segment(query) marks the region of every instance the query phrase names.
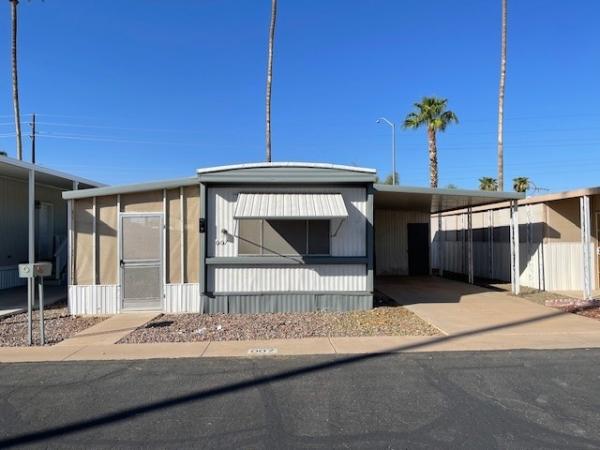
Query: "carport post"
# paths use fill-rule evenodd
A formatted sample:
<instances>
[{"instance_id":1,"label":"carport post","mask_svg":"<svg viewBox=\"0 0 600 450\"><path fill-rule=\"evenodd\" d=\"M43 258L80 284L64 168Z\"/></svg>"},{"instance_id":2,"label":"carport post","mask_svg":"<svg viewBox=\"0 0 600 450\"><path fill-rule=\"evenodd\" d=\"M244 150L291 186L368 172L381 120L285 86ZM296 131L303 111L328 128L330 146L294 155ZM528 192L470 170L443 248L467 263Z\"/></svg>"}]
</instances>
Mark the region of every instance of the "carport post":
<instances>
[{"instance_id":1,"label":"carport post","mask_svg":"<svg viewBox=\"0 0 600 450\"><path fill-rule=\"evenodd\" d=\"M474 284L474 274L473 251L473 241L472 218L472 208L468 206L467 213L467 259L468 281L470 284Z\"/></svg>"},{"instance_id":2,"label":"carport post","mask_svg":"<svg viewBox=\"0 0 600 450\"><path fill-rule=\"evenodd\" d=\"M33 264L35 261L35 199L35 173L34 168L30 168L28 174L28 260L29 264ZM28 308L28 345L32 345L32 310L34 305L35 287L34 280L28 277L27 282Z\"/></svg>"},{"instance_id":3,"label":"carport post","mask_svg":"<svg viewBox=\"0 0 600 450\"><path fill-rule=\"evenodd\" d=\"M516 295L520 295L520 273L519 234L518 203L514 200L512 200L510 206L510 239L511 261L511 281L512 293Z\"/></svg>"},{"instance_id":4,"label":"carport post","mask_svg":"<svg viewBox=\"0 0 600 450\"><path fill-rule=\"evenodd\" d=\"M438 273L441 278L444 274L444 242L443 221L442 214L440 211L438 214L438 230L437 228L438 236L438 264L439 268Z\"/></svg>"},{"instance_id":5,"label":"carport post","mask_svg":"<svg viewBox=\"0 0 600 450\"><path fill-rule=\"evenodd\" d=\"M591 277L591 253L590 249L591 245L590 209L590 201L589 196L585 195L585 196L580 197L580 225L581 233L582 255L583 296L584 300L592 300Z\"/></svg>"}]
</instances>

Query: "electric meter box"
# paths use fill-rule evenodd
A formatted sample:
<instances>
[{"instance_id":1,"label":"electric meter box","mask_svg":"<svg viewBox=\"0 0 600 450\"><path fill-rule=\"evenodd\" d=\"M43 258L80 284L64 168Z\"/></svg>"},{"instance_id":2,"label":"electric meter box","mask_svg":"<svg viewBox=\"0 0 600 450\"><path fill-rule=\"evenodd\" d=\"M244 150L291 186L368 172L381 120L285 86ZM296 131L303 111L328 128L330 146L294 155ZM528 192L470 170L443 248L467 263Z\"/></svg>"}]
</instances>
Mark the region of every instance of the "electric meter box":
<instances>
[{"instance_id":1,"label":"electric meter box","mask_svg":"<svg viewBox=\"0 0 600 450\"><path fill-rule=\"evenodd\" d=\"M37 262L39 263L27 264L19 264L19 276L22 278L47 277L51 275L52 271L52 263L48 262Z\"/></svg>"}]
</instances>

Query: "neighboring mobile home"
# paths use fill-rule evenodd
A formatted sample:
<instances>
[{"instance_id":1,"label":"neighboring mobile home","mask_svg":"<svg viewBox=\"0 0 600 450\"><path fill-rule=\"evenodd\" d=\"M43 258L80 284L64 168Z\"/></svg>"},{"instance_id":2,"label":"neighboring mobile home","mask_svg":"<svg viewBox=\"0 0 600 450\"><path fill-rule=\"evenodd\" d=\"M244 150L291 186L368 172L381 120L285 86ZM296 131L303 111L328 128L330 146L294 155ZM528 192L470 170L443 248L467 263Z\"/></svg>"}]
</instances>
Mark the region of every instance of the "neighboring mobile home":
<instances>
[{"instance_id":1,"label":"neighboring mobile home","mask_svg":"<svg viewBox=\"0 0 600 450\"><path fill-rule=\"evenodd\" d=\"M4 156L0 156L0 237L0 290L24 285L26 280L18 278L18 264L27 262L31 256L37 261L51 261L54 266L53 279L57 282L66 281L67 253L67 206L61 196L62 192L79 188L83 189L101 186L101 184L75 176ZM29 231L30 215L29 200L30 187L32 195L32 246L29 245Z\"/></svg>"},{"instance_id":2,"label":"neighboring mobile home","mask_svg":"<svg viewBox=\"0 0 600 450\"><path fill-rule=\"evenodd\" d=\"M598 242L600 223L600 187L530 197L518 201L519 245L520 262L519 269L520 285L540 290L553 291L582 291L585 298L589 298L600 286ZM506 281L510 280L510 257L509 242L510 206L505 202L472 209L473 270L476 277ZM442 256L442 271L468 274L468 210L464 209L432 217L432 229L434 256L434 268L439 269Z\"/></svg>"},{"instance_id":3,"label":"neighboring mobile home","mask_svg":"<svg viewBox=\"0 0 600 450\"><path fill-rule=\"evenodd\" d=\"M429 213L519 198L518 194L443 190L376 185L376 170L328 164L302 163L259 163L199 169L195 177L159 182L109 187L64 193L70 212L70 261L69 304L72 314L109 314L129 310L157 310L173 313L184 312L233 313L367 309L373 307L374 273L394 275L429 272ZM384 256L375 260L375 248Z\"/></svg>"}]
</instances>

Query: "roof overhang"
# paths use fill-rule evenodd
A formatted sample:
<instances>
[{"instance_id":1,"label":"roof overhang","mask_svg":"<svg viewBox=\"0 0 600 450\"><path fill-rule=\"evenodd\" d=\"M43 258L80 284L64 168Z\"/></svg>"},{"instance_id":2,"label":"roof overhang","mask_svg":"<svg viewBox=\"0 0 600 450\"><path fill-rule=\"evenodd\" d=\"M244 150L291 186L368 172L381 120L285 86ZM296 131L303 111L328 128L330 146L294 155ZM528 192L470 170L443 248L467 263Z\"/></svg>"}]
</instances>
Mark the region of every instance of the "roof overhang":
<instances>
[{"instance_id":1,"label":"roof overhang","mask_svg":"<svg viewBox=\"0 0 600 450\"><path fill-rule=\"evenodd\" d=\"M114 195L166 189L176 188L182 186L199 185L198 177L187 177L183 178L143 183L109 186L97 188L64 192L62 196L64 200Z\"/></svg>"},{"instance_id":2,"label":"roof overhang","mask_svg":"<svg viewBox=\"0 0 600 450\"><path fill-rule=\"evenodd\" d=\"M524 194L513 192L498 192L473 190L428 188L374 184L374 202L375 208L384 209L406 210L433 213L443 212L513 200L519 200L525 198Z\"/></svg>"},{"instance_id":3,"label":"roof overhang","mask_svg":"<svg viewBox=\"0 0 600 450\"><path fill-rule=\"evenodd\" d=\"M348 215L342 195L338 193L239 193L234 214L234 219L345 219Z\"/></svg>"},{"instance_id":4,"label":"roof overhang","mask_svg":"<svg viewBox=\"0 0 600 450\"><path fill-rule=\"evenodd\" d=\"M70 190L74 188L74 183L78 183L79 189L86 189L100 186L104 186L104 184L87 179L44 167L36 164L4 156L0 156L0 176L2 176L24 181L28 180L30 170L34 170L36 183L45 185L65 190Z\"/></svg>"}]
</instances>

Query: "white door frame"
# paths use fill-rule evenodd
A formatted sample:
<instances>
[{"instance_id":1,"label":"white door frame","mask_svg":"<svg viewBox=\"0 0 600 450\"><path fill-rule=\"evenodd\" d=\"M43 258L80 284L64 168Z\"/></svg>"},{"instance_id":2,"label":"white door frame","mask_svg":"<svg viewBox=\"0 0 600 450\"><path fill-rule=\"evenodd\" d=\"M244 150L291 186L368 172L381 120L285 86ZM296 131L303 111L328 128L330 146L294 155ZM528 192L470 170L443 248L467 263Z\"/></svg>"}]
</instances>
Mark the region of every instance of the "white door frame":
<instances>
[{"instance_id":1,"label":"white door frame","mask_svg":"<svg viewBox=\"0 0 600 450\"><path fill-rule=\"evenodd\" d=\"M160 219L160 223L159 227L160 231L159 235L160 243L159 272L160 291L159 295L160 303L160 311L164 310L164 275L165 265L163 247L164 249L164 239L163 235L164 223L164 214L161 212L120 212L118 222L118 243L120 260L119 261L120 293L120 300L121 309L126 311L130 309L125 306L124 290L123 285L124 281L123 246L123 232L122 228L123 224L123 218L134 217L157 217Z\"/></svg>"}]
</instances>

